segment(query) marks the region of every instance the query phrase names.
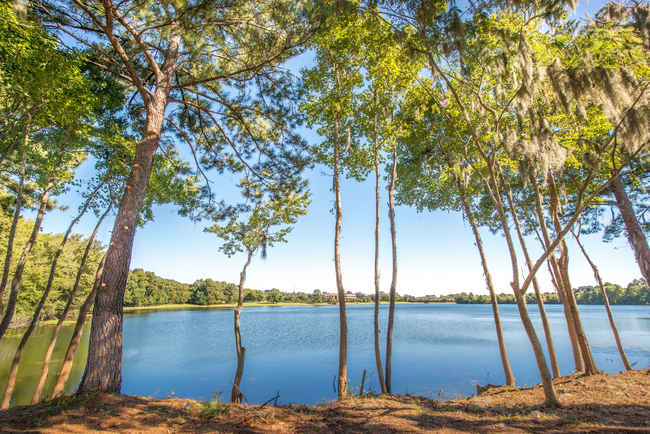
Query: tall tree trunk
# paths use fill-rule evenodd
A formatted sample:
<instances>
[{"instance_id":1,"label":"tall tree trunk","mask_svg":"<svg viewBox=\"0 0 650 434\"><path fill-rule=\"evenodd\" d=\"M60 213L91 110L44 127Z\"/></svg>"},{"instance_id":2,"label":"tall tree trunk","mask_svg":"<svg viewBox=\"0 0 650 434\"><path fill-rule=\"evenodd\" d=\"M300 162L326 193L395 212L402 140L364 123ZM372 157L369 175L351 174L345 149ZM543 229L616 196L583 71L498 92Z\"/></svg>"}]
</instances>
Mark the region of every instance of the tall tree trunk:
<instances>
[{"instance_id":1,"label":"tall tree trunk","mask_svg":"<svg viewBox=\"0 0 650 434\"><path fill-rule=\"evenodd\" d=\"M583 254L594 272L594 276L599 285L608 316L609 322L613 332L618 349L626 370L631 371L632 369L625 352L616 326L610 306L609 300L603 283L601 277L597 268L588 255L578 236L571 230L574 237Z\"/></svg>"},{"instance_id":2,"label":"tall tree trunk","mask_svg":"<svg viewBox=\"0 0 650 434\"><path fill-rule=\"evenodd\" d=\"M119 208L106 257L106 270L103 274L93 310L93 318L90 335L87 366L79 390L84 393L93 390L109 393L119 393L121 389L123 301L130 264L133 244L139 213L143 204L160 138L160 134L177 61L179 57L180 35L174 35L170 39L154 95L149 98L150 102L147 107L147 116L143 136L136 146L135 158Z\"/></svg>"},{"instance_id":3,"label":"tall tree trunk","mask_svg":"<svg viewBox=\"0 0 650 434\"><path fill-rule=\"evenodd\" d=\"M389 186L389 213L392 248L392 277L390 289L390 299L388 323L386 355L386 387L388 394L392 393L391 381L392 365L392 350L393 330L395 307L395 303L397 279L397 253L395 217L394 191L397 174L397 147L395 146L393 154L393 160L391 180Z\"/></svg>"},{"instance_id":4,"label":"tall tree trunk","mask_svg":"<svg viewBox=\"0 0 650 434\"><path fill-rule=\"evenodd\" d=\"M552 377L547 365L543 350L536 333L528 313L526 303L520 288L517 260L516 253L510 232L506 215L498 188L498 183L494 171L493 163L488 156L485 160L487 163L490 174L490 179L495 188L494 193L490 188L489 183L484 182L493 203L497 209L505 235L507 244L511 259L513 278L511 284L515 297L521 319L534 352L535 357L542 381L545 397L545 404L560 407L562 406L556 395L552 381Z\"/></svg>"},{"instance_id":5,"label":"tall tree trunk","mask_svg":"<svg viewBox=\"0 0 650 434\"><path fill-rule=\"evenodd\" d=\"M536 276L533 276L532 282L542 322L550 360L554 378L558 378L561 376L555 351L549 323L545 308L543 299ZM508 200L510 209L524 256L529 272L532 272L532 264L516 211L514 201L510 187L504 183L506 195Z\"/></svg>"},{"instance_id":6,"label":"tall tree trunk","mask_svg":"<svg viewBox=\"0 0 650 434\"><path fill-rule=\"evenodd\" d=\"M376 183L375 188L376 198L375 245L374 282L375 289L374 312L374 333L375 357L379 381L382 394L387 393L385 380L382 366L379 341L379 291L379 231L380 217L379 213L380 207L380 184L379 161L379 151L377 133L377 115L375 112L374 121L374 151L375 179Z\"/></svg>"},{"instance_id":7,"label":"tall tree trunk","mask_svg":"<svg viewBox=\"0 0 650 434\"><path fill-rule=\"evenodd\" d=\"M21 212L22 206L22 199L25 176L26 159L27 151L29 127L25 135L23 152L19 175L20 178L16 198L15 208L12 223L8 237L6 253L2 276L0 280L0 305L2 305L2 301L8 282L8 277L10 272L14 238Z\"/></svg>"},{"instance_id":8,"label":"tall tree trunk","mask_svg":"<svg viewBox=\"0 0 650 434\"><path fill-rule=\"evenodd\" d=\"M489 180L482 176L483 183L498 213L506 239L511 260L513 279L511 283L515 296L521 319L533 349L542 381L545 397L545 404L561 407L553 386L551 375L546 362L542 348L527 311L526 303L521 292L519 281L517 259L504 208L502 203L494 170L494 154L488 155L485 151L482 143L479 139L469 114L462 102L461 98L456 89L435 62L432 56L427 56L433 74L441 76L446 82L456 101L470 131L471 136L482 158L485 162L489 171ZM490 186L490 182L494 185L494 192ZM466 153L466 161L471 162Z\"/></svg>"},{"instance_id":9,"label":"tall tree trunk","mask_svg":"<svg viewBox=\"0 0 650 434\"><path fill-rule=\"evenodd\" d=\"M337 389L338 399L340 401L347 399L347 326L345 294L342 277L340 259L340 240L342 217L340 183L339 175L340 141L340 108L337 108L334 124L334 154L333 169L336 212L334 254L336 281L339 301L340 327L339 362ZM339 80L338 72L336 72L337 86L337 96L340 104L341 96L341 88Z\"/></svg>"},{"instance_id":10,"label":"tall tree trunk","mask_svg":"<svg viewBox=\"0 0 650 434\"><path fill-rule=\"evenodd\" d=\"M561 239L560 248L561 256L558 262L564 285L564 290L567 304L572 314L583 360L585 365L585 375L596 375L600 374L592 355L586 335L582 326L575 296L569 279L568 270L568 248L565 239ZM553 176L549 172L548 181L549 189L551 200L549 210L556 232L560 233L563 228L558 216L559 198Z\"/></svg>"},{"instance_id":11,"label":"tall tree trunk","mask_svg":"<svg viewBox=\"0 0 650 434\"><path fill-rule=\"evenodd\" d=\"M549 269L556 289L563 306L563 310L572 347L574 359L575 368L577 372L584 372L584 367L581 349L578 340L572 312L565 301L566 297L563 281L555 254L553 254L548 258ZM543 238L542 245L546 249L551 245L551 241L543 211L543 197L536 176L532 176L531 178L535 194L536 204L536 212Z\"/></svg>"},{"instance_id":12,"label":"tall tree trunk","mask_svg":"<svg viewBox=\"0 0 650 434\"><path fill-rule=\"evenodd\" d=\"M52 399L61 394L65 386L71 371L73 361L76 350L81 338L87 315L95 299L99 287L101 283L101 278L104 269L106 258L104 254L99 264L96 273L93 288L80 308L79 313L73 333L65 355L64 360L57 382L54 387L51 397Z\"/></svg>"},{"instance_id":13,"label":"tall tree trunk","mask_svg":"<svg viewBox=\"0 0 650 434\"><path fill-rule=\"evenodd\" d=\"M628 240L633 250L638 265L642 275L646 281L650 283L650 249L627 194L625 188L619 175L614 178L611 187L612 191L616 199L618 207L624 222L628 236Z\"/></svg>"},{"instance_id":14,"label":"tall tree trunk","mask_svg":"<svg viewBox=\"0 0 650 434\"><path fill-rule=\"evenodd\" d=\"M74 226L85 213L93 197L101 186L100 185L87 200L82 210L76 218L72 221L67 230L52 261L51 267L46 288L39 303L36 308L31 322L28 328L24 334L16 351L10 370L3 400L0 408L4 409L8 408L12 395L19 364L22 354L29 338L33 332L38 321L40 314L52 288L53 282L59 259L68 240ZM58 329L60 329L61 320L57 326ZM49 355L45 355L47 360L51 354L51 350ZM59 331L55 329L55 335Z\"/></svg>"},{"instance_id":15,"label":"tall tree trunk","mask_svg":"<svg viewBox=\"0 0 650 434\"><path fill-rule=\"evenodd\" d=\"M60 331L75 298L89 253L91 249L96 235L101 224L111 208L110 205L102 216L101 216L90 237L80 263L75 282L69 296L63 312L56 325L45 355L41 374L39 381L32 397L31 404L36 404L39 399L46 381L52 354ZM93 198L91 197L89 201Z\"/></svg>"},{"instance_id":16,"label":"tall tree trunk","mask_svg":"<svg viewBox=\"0 0 650 434\"><path fill-rule=\"evenodd\" d=\"M40 228L45 212L48 199L61 163L63 154L65 149L65 143L69 137L69 133L64 142L60 148L50 177L42 195L38 212L31 235L18 262L12 281L10 294L5 313L0 324L0 340L4 335L12 320L20 288L20 284L26 263L32 248L40 232Z\"/></svg>"},{"instance_id":17,"label":"tall tree trunk","mask_svg":"<svg viewBox=\"0 0 650 434\"><path fill-rule=\"evenodd\" d=\"M240 319L244 296L244 287L246 276L246 271L252 259L253 251L248 247L248 252L247 261L240 273L239 292L237 307L234 312L234 328L236 344L237 362L237 368L233 387L231 393L231 401L234 403L240 403L242 396L240 387L244 369L244 364L246 349L241 343Z\"/></svg>"},{"instance_id":18,"label":"tall tree trunk","mask_svg":"<svg viewBox=\"0 0 650 434\"><path fill-rule=\"evenodd\" d=\"M461 197L467 218L470 222L477 246L481 259L481 263L483 268L487 286L490 294L499 348L507 386L514 386L515 382L508 356L503 335L498 306L497 299L490 273L488 268L487 261L483 248L481 238L464 187L456 175L455 181Z\"/></svg>"}]
</instances>

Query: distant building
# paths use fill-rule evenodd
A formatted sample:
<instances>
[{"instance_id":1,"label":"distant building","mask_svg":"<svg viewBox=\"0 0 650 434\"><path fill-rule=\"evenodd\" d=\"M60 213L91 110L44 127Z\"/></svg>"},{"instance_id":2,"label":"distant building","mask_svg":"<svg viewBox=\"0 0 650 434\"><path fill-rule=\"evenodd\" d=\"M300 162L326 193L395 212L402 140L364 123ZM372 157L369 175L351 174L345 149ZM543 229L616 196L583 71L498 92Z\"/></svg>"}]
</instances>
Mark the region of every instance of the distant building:
<instances>
[{"instance_id":1,"label":"distant building","mask_svg":"<svg viewBox=\"0 0 650 434\"><path fill-rule=\"evenodd\" d=\"M338 293L323 293L322 295L327 298L332 298L336 300L340 299L339 298ZM345 300L356 300L356 298L357 298L355 294L345 294Z\"/></svg>"}]
</instances>

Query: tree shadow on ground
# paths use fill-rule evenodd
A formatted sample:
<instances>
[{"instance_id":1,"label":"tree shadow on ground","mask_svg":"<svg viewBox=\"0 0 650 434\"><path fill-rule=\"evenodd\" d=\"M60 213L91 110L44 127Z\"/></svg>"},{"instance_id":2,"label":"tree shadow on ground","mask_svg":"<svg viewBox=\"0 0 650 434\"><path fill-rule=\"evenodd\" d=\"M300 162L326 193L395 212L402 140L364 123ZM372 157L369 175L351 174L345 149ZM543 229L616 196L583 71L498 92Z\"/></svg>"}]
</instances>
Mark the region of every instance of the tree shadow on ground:
<instances>
[{"instance_id":1,"label":"tree shadow on ground","mask_svg":"<svg viewBox=\"0 0 650 434\"><path fill-rule=\"evenodd\" d=\"M637 402L608 404L584 403L569 405L561 409L536 405L515 405L508 407L476 404L474 399L441 402L414 396L371 396L351 399L345 402L312 407L297 405L275 407L268 405L264 407L220 403L216 401L205 403L175 398L159 400L133 396L95 393L87 395L71 395L46 403L14 408L0 412L0 433L87 433L91 432L144 433L184 433L207 432L256 434L278 432L306 434L317 433L365 433L372 434L417 432L474 433L511 433L532 432L555 433L566 432L629 433L648 432L650 428L650 405Z\"/></svg>"}]
</instances>

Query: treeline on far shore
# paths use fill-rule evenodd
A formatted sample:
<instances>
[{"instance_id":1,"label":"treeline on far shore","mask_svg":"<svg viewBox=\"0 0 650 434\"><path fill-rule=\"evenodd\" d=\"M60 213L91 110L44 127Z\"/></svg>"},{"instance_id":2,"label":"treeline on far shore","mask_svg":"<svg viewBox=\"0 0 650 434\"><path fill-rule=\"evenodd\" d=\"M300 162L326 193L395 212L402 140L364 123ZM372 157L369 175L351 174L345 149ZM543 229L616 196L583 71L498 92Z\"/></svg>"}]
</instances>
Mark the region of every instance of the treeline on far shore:
<instances>
[{"instance_id":1,"label":"treeline on far shore","mask_svg":"<svg viewBox=\"0 0 650 434\"><path fill-rule=\"evenodd\" d=\"M233 283L208 279L200 279L190 285L157 276L152 272L135 269L129 273L124 301L126 307L146 307L176 304L211 305L236 303L239 288ZM325 297L318 288L311 293L299 292L283 292L275 288L268 291L245 288L244 302L264 302L273 304L278 302L315 304L324 303L336 303L335 299ZM650 289L644 279L636 279L624 287L606 282L605 289L612 305L650 305ZM485 304L491 303L490 296L461 293L436 296L426 296L396 295L396 302L430 303ZM599 287L591 286L582 286L573 290L578 304L603 304L603 298ZM348 303L374 302L374 294L354 293L348 290L348 294L356 297L347 300ZM516 304L514 294L497 294L498 304ZM562 304L555 292L543 294L545 304ZM528 304L533 304L537 302L535 294L531 291L525 295ZM386 293L380 291L380 301L388 302L390 296Z\"/></svg>"}]
</instances>

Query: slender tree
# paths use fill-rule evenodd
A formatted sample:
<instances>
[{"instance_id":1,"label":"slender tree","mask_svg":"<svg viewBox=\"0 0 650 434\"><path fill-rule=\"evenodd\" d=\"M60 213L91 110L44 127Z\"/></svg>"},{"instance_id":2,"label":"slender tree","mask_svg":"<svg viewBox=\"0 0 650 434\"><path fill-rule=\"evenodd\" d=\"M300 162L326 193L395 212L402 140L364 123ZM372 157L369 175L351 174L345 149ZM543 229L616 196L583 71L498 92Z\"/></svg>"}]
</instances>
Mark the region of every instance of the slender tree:
<instances>
[{"instance_id":1,"label":"slender tree","mask_svg":"<svg viewBox=\"0 0 650 434\"><path fill-rule=\"evenodd\" d=\"M95 237L102 223L112 208L112 203L101 216L89 238L80 263L75 280L64 309L56 325L52 336L44 357L41 375L39 381L32 397L31 404L37 403L39 399L46 381L49 369L52 354L60 331L73 303L81 281L81 278L85 270L85 266L90 252L94 242ZM92 197L88 199L92 200Z\"/></svg>"},{"instance_id":2,"label":"slender tree","mask_svg":"<svg viewBox=\"0 0 650 434\"><path fill-rule=\"evenodd\" d=\"M364 80L361 71L361 52L356 44L358 27L350 24L357 19L343 17L314 40L313 47L316 53L315 65L311 70L302 70L303 82L303 102L301 107L305 114L308 126L319 126L318 131L324 138L323 142L313 148L317 160L333 168L333 190L335 198L334 210L335 214L334 261L339 308L339 363L337 385L338 400L347 399L347 322L345 296L340 257L340 244L342 217L342 209L340 177L343 171L347 168L347 175L356 179L364 179L369 165L354 164L355 159L360 157L365 161L370 161L357 143L358 131L353 124L353 115L356 104L356 91Z\"/></svg>"},{"instance_id":3,"label":"slender tree","mask_svg":"<svg viewBox=\"0 0 650 434\"><path fill-rule=\"evenodd\" d=\"M605 289L598 269L588 255L582 243L580 242L579 237L572 229L571 232L573 236L588 262L594 272L594 276L599 286L603 299L604 304L608 315L608 319L613 332L619 353L626 369L631 372L632 368L626 355L614 320L606 290Z\"/></svg>"},{"instance_id":4,"label":"slender tree","mask_svg":"<svg viewBox=\"0 0 650 434\"><path fill-rule=\"evenodd\" d=\"M231 395L231 401L239 403L242 396L240 387L243 374L246 348L242 346L241 327L241 312L244 299L244 286L246 278L247 269L251 262L253 256L260 248L262 259L266 259L267 247L272 247L275 243L287 241L286 237L292 230L291 225L296 223L299 217L306 214L309 203L309 191L303 191L306 185L302 183L296 183L293 189L288 189L284 186L273 185L264 187L256 183L251 183L247 180L243 180L242 184L246 198L254 200L254 204L245 205L237 208L229 208L214 216L215 219L229 219L225 225L215 224L204 230L214 234L225 241L219 249L229 257L239 252L246 253L246 261L240 274L239 291L237 306L234 312L234 326L237 360L237 368ZM282 229L271 229L275 226L282 226Z\"/></svg>"},{"instance_id":5,"label":"slender tree","mask_svg":"<svg viewBox=\"0 0 650 434\"><path fill-rule=\"evenodd\" d=\"M75 353L81 338L87 315L94 302L101 280L101 276L104 270L106 255L104 255L101 260L96 271L95 280L91 291L86 298L80 309L70 343L69 344L65 354L63 364L56 383L53 389L51 397L52 399L59 396L63 391L70 374Z\"/></svg>"}]
</instances>

